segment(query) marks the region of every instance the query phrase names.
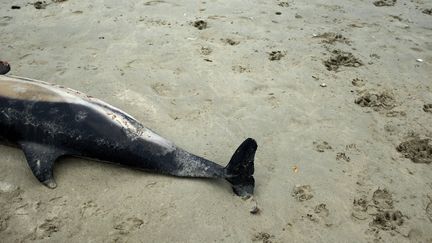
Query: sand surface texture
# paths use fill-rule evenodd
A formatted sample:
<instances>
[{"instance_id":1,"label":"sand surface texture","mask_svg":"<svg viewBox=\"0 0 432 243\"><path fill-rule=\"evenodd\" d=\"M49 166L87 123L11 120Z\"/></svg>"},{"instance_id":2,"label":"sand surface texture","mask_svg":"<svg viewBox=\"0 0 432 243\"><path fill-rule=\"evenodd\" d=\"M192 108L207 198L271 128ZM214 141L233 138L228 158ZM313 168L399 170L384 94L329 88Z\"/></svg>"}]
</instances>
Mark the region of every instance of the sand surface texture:
<instances>
[{"instance_id":1,"label":"sand surface texture","mask_svg":"<svg viewBox=\"0 0 432 243\"><path fill-rule=\"evenodd\" d=\"M220 0L193 1L189 0L122 1L116 0L75 0L38 2L2 0L0 4L0 59L12 64L11 74L43 80L75 89L101 99L131 114L145 125L189 151L225 165L238 145L247 137L255 138L259 145L256 160L256 202L260 210L256 215L249 212L256 203L237 198L225 182L173 178L83 159L69 158L56 163L54 174L59 187L52 190L41 185L32 174L21 150L0 145L0 242L194 242L432 242L432 59L432 2L424 0L390 0L378 1L330 0L326 1Z\"/></svg>"}]
</instances>

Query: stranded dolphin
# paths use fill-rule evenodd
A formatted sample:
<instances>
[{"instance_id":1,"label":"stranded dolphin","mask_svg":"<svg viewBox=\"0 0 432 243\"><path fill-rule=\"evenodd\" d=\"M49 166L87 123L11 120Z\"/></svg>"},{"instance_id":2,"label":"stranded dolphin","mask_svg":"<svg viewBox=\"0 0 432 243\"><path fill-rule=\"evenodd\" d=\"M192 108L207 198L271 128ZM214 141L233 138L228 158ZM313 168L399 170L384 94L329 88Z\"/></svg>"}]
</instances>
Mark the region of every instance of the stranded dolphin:
<instances>
[{"instance_id":1,"label":"stranded dolphin","mask_svg":"<svg viewBox=\"0 0 432 243\"><path fill-rule=\"evenodd\" d=\"M38 180L50 188L55 188L56 184L53 178L53 163L62 156L74 156L92 159L129 166L134 168L181 177L194 177L224 179L230 182L235 193L240 196L248 196L253 194L254 186L254 158L257 147L255 140L248 138L237 148L226 168L215 163L185 151L142 125L130 115L106 103L71 89L37 80L13 76L0 75L0 143L21 148L33 173Z\"/></svg>"}]
</instances>

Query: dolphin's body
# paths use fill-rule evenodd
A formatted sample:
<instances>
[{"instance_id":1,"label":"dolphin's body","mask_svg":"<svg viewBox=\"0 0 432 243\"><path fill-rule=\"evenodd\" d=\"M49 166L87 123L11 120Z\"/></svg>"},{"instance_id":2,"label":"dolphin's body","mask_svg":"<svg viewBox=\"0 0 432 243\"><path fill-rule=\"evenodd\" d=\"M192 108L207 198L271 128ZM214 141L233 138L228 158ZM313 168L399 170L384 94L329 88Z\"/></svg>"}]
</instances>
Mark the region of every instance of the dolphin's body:
<instances>
[{"instance_id":1,"label":"dolphin's body","mask_svg":"<svg viewBox=\"0 0 432 243\"><path fill-rule=\"evenodd\" d=\"M140 124L136 119L122 111L103 102L74 90L36 80L13 76L0 75L0 143L19 147L23 150L30 168L38 180L50 188L55 188L56 184L53 178L53 164L61 156L76 156L124 165L148 171L183 177L197 177L226 179L231 183L235 193L241 196L253 195L254 185L254 158L257 145L253 138L246 139L235 152L227 166L223 167L213 162L187 152Z\"/></svg>"}]
</instances>

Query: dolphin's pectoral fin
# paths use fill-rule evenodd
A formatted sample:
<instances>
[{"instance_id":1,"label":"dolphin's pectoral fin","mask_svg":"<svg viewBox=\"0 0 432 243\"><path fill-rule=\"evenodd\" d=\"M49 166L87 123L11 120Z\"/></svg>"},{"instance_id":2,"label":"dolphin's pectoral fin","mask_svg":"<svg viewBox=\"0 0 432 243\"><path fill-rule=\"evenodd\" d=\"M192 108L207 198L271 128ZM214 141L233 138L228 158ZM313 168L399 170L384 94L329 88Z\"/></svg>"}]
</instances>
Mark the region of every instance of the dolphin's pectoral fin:
<instances>
[{"instance_id":1,"label":"dolphin's pectoral fin","mask_svg":"<svg viewBox=\"0 0 432 243\"><path fill-rule=\"evenodd\" d=\"M20 143L22 150L23 150L30 168L35 176L39 181L45 185L50 188L54 188L57 186L54 180L53 175L53 167L54 163L59 157L64 155L64 152L57 149L51 146L28 142Z\"/></svg>"}]
</instances>

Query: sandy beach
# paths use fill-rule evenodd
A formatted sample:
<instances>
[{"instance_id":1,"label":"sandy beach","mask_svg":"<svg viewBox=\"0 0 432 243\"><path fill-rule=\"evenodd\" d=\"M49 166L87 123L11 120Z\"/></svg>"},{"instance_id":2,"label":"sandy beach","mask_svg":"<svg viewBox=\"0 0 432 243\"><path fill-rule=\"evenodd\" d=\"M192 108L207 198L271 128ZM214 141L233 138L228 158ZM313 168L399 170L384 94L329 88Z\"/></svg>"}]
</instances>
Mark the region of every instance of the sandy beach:
<instances>
[{"instance_id":1,"label":"sandy beach","mask_svg":"<svg viewBox=\"0 0 432 243\"><path fill-rule=\"evenodd\" d=\"M247 137L255 138L259 145L255 162L255 196L247 201L235 196L227 182L207 180L175 178L78 158L65 158L55 164L54 174L58 185L56 189L45 188L32 174L21 150L0 145L0 242L311 242L432 242L432 2L422 0L312 1L170 0L135 1L99 0L49 0L37 3L19 0L2 0L0 4L0 60L9 62L12 68L9 74L42 80L72 88L105 101L132 115L145 125L186 150L226 166L237 146ZM255 215L250 212L255 205L260 209Z\"/></svg>"}]
</instances>

